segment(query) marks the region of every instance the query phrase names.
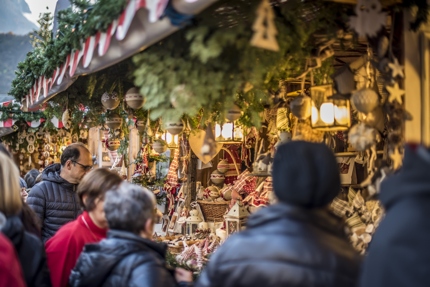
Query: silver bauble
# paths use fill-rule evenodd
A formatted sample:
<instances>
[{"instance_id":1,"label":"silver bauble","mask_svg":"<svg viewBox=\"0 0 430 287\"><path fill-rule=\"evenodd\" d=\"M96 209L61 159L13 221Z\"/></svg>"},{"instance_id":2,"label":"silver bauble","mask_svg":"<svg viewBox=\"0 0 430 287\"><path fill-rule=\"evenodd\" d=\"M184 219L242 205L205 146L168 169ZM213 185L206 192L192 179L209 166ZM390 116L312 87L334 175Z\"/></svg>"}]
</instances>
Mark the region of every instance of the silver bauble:
<instances>
[{"instance_id":1,"label":"silver bauble","mask_svg":"<svg viewBox=\"0 0 430 287\"><path fill-rule=\"evenodd\" d=\"M145 99L140 93L138 89L134 87L127 91L125 97L125 101L130 108L135 109L135 110L140 108L144 105Z\"/></svg>"}]
</instances>

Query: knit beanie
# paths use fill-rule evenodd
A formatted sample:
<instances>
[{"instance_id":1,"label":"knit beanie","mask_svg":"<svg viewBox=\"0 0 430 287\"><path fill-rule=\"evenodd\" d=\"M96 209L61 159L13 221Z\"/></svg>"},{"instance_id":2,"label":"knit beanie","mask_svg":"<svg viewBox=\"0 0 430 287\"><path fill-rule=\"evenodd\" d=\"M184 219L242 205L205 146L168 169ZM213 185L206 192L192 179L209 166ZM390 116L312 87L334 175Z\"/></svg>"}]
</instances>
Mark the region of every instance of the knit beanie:
<instances>
[{"instance_id":1,"label":"knit beanie","mask_svg":"<svg viewBox=\"0 0 430 287\"><path fill-rule=\"evenodd\" d=\"M22 188L26 188L27 190L27 184L24 179L20 177L19 179L20 183L20 187Z\"/></svg>"},{"instance_id":2,"label":"knit beanie","mask_svg":"<svg viewBox=\"0 0 430 287\"><path fill-rule=\"evenodd\" d=\"M340 191L340 178L338 165L335 157L332 151L324 144L299 141L292 141L279 146L275 154L272 173L274 191L280 202L307 208L316 208L324 206L331 202L337 196Z\"/></svg>"}]
</instances>

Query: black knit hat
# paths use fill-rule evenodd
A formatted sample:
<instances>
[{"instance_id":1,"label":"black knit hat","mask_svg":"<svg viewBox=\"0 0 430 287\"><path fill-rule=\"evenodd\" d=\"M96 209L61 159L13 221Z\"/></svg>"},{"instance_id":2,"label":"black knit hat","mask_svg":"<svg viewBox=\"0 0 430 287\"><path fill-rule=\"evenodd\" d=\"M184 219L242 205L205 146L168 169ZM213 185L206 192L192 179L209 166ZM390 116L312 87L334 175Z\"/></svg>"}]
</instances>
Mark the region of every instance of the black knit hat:
<instances>
[{"instance_id":1,"label":"black knit hat","mask_svg":"<svg viewBox=\"0 0 430 287\"><path fill-rule=\"evenodd\" d=\"M292 141L279 146L275 155L274 160L272 174L274 191L280 202L308 208L315 208L324 206L332 201L340 191L340 180L339 171L336 159L332 151L326 145L301 141Z\"/></svg>"}]
</instances>

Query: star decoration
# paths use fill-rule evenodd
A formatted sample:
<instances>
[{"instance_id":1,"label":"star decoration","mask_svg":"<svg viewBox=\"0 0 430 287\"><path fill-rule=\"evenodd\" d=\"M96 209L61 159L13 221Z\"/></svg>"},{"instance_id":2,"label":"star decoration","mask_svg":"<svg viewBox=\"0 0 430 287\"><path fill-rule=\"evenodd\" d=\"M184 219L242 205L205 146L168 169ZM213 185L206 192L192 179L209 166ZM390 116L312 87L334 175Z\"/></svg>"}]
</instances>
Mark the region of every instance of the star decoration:
<instances>
[{"instance_id":1,"label":"star decoration","mask_svg":"<svg viewBox=\"0 0 430 287\"><path fill-rule=\"evenodd\" d=\"M393 169L396 170L402 165L402 161L403 159L402 155L399 151L398 148L395 148L393 152L391 152L389 156L392 162Z\"/></svg>"},{"instance_id":2,"label":"star decoration","mask_svg":"<svg viewBox=\"0 0 430 287\"><path fill-rule=\"evenodd\" d=\"M399 64L399 63L397 58L394 58L394 63L389 63L388 65L389 67L392 71L392 77L395 78L397 76L404 78L403 66Z\"/></svg>"},{"instance_id":3,"label":"star decoration","mask_svg":"<svg viewBox=\"0 0 430 287\"><path fill-rule=\"evenodd\" d=\"M395 99L398 103L402 104L402 100L401 96L405 94L405 91L400 89L398 83L395 83L394 86L386 86L386 88L390 94L389 99L388 97L389 102L394 102Z\"/></svg>"}]
</instances>

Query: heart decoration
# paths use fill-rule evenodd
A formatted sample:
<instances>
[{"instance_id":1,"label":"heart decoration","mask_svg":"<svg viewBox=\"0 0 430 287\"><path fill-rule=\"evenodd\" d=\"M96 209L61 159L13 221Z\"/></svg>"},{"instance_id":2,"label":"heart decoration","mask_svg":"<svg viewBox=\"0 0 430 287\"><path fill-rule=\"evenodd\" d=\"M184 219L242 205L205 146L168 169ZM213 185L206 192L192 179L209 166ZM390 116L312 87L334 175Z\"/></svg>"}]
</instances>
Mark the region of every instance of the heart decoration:
<instances>
[{"instance_id":1,"label":"heart decoration","mask_svg":"<svg viewBox=\"0 0 430 287\"><path fill-rule=\"evenodd\" d=\"M191 149L197 157L201 160L203 164L207 164L208 163L217 155L224 145L220 143L216 143L216 145L215 149L212 154L206 155L202 155L201 151L203 146L205 137L206 135L206 131L202 130L195 130L190 133L189 140L190 147Z\"/></svg>"}]
</instances>

